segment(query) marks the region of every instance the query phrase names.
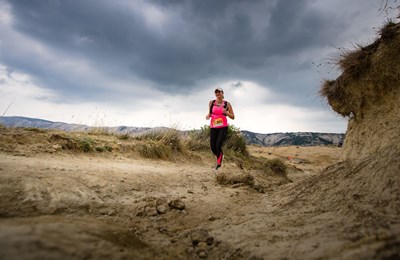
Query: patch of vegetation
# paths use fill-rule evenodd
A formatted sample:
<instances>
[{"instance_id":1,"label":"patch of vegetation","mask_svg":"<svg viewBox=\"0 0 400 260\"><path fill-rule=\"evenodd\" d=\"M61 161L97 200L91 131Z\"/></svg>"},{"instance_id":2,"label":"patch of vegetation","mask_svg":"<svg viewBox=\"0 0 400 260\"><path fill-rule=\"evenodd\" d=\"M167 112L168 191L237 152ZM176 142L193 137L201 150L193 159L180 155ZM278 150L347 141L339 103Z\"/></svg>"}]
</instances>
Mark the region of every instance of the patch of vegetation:
<instances>
[{"instance_id":1,"label":"patch of vegetation","mask_svg":"<svg viewBox=\"0 0 400 260\"><path fill-rule=\"evenodd\" d=\"M107 151L108 152L112 152L112 149L114 149L110 146L107 145L103 146L97 146L96 145L95 150L99 152L103 152Z\"/></svg>"},{"instance_id":2,"label":"patch of vegetation","mask_svg":"<svg viewBox=\"0 0 400 260\"><path fill-rule=\"evenodd\" d=\"M172 151L170 147L162 143L154 141L148 141L148 142L138 145L138 151L140 155L146 158L162 159L167 160L171 159L172 157Z\"/></svg>"},{"instance_id":3,"label":"patch of vegetation","mask_svg":"<svg viewBox=\"0 0 400 260\"><path fill-rule=\"evenodd\" d=\"M227 136L225 142L223 146L223 150L229 153L233 152L241 155L248 156L247 148L246 144L246 140L241 133L239 128L232 125L228 126ZM205 125L199 130L194 130L189 133L189 138L186 142L186 145L190 150L195 151L210 150L210 126Z\"/></svg>"},{"instance_id":4,"label":"patch of vegetation","mask_svg":"<svg viewBox=\"0 0 400 260\"><path fill-rule=\"evenodd\" d=\"M26 128L25 129L25 130L34 132L39 133L45 133L49 131L46 129L34 127L28 127Z\"/></svg>"},{"instance_id":5,"label":"patch of vegetation","mask_svg":"<svg viewBox=\"0 0 400 260\"><path fill-rule=\"evenodd\" d=\"M265 167L270 169L276 174L282 176L286 176L287 174L287 167L286 165L282 160L278 159L270 159L272 160L267 160L264 165Z\"/></svg>"},{"instance_id":6,"label":"patch of vegetation","mask_svg":"<svg viewBox=\"0 0 400 260\"><path fill-rule=\"evenodd\" d=\"M93 151L93 147L95 143L96 142L92 139L87 137L79 138L78 139L64 134L53 134L49 139L51 142L55 142L61 145L63 149L74 150L82 151L84 152L88 152Z\"/></svg>"},{"instance_id":7,"label":"patch of vegetation","mask_svg":"<svg viewBox=\"0 0 400 260\"><path fill-rule=\"evenodd\" d=\"M224 144L225 150L229 150L242 155L247 156L249 155L247 150L246 141L245 139L240 132L240 129L232 125L228 125L228 131L226 140Z\"/></svg>"},{"instance_id":8,"label":"patch of vegetation","mask_svg":"<svg viewBox=\"0 0 400 260\"><path fill-rule=\"evenodd\" d=\"M135 138L138 140L145 140L156 141L168 146L173 150L180 151L182 151L181 136L178 130L172 129L163 129L159 130L153 130L140 135Z\"/></svg>"},{"instance_id":9,"label":"patch of vegetation","mask_svg":"<svg viewBox=\"0 0 400 260\"><path fill-rule=\"evenodd\" d=\"M232 185L241 183L242 184L247 185L251 187L254 185L254 178L249 174L245 172L237 173L234 174L230 173L221 172L216 175L216 182L222 185Z\"/></svg>"},{"instance_id":10,"label":"patch of vegetation","mask_svg":"<svg viewBox=\"0 0 400 260\"><path fill-rule=\"evenodd\" d=\"M138 140L146 141L146 143L139 145L138 149L140 154L145 157L149 158L172 159L172 153L183 152L182 138L181 134L178 130L174 129L163 129L157 130L150 131L144 134L134 137Z\"/></svg>"},{"instance_id":11,"label":"patch of vegetation","mask_svg":"<svg viewBox=\"0 0 400 260\"><path fill-rule=\"evenodd\" d=\"M88 134L93 135L104 135L109 136L107 135L112 135L112 134L107 127L92 127L88 130Z\"/></svg>"},{"instance_id":12,"label":"patch of vegetation","mask_svg":"<svg viewBox=\"0 0 400 260\"><path fill-rule=\"evenodd\" d=\"M131 136L127 133L123 133L125 134L120 134L116 135L119 140L128 140Z\"/></svg>"},{"instance_id":13,"label":"patch of vegetation","mask_svg":"<svg viewBox=\"0 0 400 260\"><path fill-rule=\"evenodd\" d=\"M93 139L85 137L78 140L78 144L81 151L82 150L84 152L88 152L93 151L93 146L95 143Z\"/></svg>"},{"instance_id":14,"label":"patch of vegetation","mask_svg":"<svg viewBox=\"0 0 400 260\"><path fill-rule=\"evenodd\" d=\"M287 166L282 160L278 159L272 159L262 158L251 156L239 156L236 154L230 154L230 160L234 162L239 168L246 170L253 170L260 171L268 175L277 175L285 177L287 174Z\"/></svg>"},{"instance_id":15,"label":"patch of vegetation","mask_svg":"<svg viewBox=\"0 0 400 260\"><path fill-rule=\"evenodd\" d=\"M210 127L206 125L205 125L199 130L193 130L189 132L189 138L187 139L185 144L188 149L194 151L206 151L210 150L210 140L209 142L210 136Z\"/></svg>"}]
</instances>

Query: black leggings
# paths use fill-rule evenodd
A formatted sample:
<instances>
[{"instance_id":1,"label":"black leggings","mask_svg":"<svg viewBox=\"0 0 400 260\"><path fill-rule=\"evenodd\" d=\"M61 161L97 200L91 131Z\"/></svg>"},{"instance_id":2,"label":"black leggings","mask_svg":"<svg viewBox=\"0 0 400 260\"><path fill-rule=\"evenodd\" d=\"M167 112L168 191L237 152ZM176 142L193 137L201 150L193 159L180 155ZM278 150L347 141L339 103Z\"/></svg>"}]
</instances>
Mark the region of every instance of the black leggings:
<instances>
[{"instance_id":1,"label":"black leggings","mask_svg":"<svg viewBox=\"0 0 400 260\"><path fill-rule=\"evenodd\" d=\"M212 152L216 155L217 159L219 158L222 152L222 146L225 140L227 135L227 131L228 127L224 127L222 128L210 128L210 144Z\"/></svg>"}]
</instances>

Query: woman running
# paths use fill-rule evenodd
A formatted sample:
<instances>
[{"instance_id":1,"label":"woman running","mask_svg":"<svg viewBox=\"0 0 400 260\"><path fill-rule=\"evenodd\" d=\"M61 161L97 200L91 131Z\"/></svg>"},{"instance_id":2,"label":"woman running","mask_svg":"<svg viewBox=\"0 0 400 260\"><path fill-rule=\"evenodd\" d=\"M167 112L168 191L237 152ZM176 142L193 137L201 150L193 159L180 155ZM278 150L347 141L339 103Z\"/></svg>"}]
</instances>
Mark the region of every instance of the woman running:
<instances>
[{"instance_id":1,"label":"woman running","mask_svg":"<svg viewBox=\"0 0 400 260\"><path fill-rule=\"evenodd\" d=\"M220 88L216 88L215 93L216 99L209 102L209 115L208 113L205 120L209 120L211 117L210 126L210 143L211 149L213 153L217 159L216 170L221 167L223 156L222 146L226 138L227 134L228 127L227 116L231 119L235 119L235 116L232 107L230 103L224 100L224 91Z\"/></svg>"}]
</instances>

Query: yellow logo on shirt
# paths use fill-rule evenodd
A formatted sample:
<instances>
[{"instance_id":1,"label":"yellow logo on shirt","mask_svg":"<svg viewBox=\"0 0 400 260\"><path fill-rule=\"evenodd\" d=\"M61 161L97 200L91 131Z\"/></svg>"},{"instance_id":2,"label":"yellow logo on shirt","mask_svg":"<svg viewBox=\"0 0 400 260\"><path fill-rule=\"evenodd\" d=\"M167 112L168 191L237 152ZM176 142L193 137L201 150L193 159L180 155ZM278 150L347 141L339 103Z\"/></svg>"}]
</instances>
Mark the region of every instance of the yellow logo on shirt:
<instances>
[{"instance_id":1,"label":"yellow logo on shirt","mask_svg":"<svg viewBox=\"0 0 400 260\"><path fill-rule=\"evenodd\" d=\"M215 120L214 118L213 125L214 126L222 126L223 125L223 121L222 118L216 118Z\"/></svg>"}]
</instances>

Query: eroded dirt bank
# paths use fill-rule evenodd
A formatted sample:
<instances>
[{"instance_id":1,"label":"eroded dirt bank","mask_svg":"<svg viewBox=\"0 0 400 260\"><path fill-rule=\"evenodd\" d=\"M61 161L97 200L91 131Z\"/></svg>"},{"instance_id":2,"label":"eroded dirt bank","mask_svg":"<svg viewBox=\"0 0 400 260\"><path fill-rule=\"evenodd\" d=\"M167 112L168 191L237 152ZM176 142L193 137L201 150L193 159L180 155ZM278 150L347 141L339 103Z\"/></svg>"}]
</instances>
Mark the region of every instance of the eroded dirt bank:
<instances>
[{"instance_id":1,"label":"eroded dirt bank","mask_svg":"<svg viewBox=\"0 0 400 260\"><path fill-rule=\"evenodd\" d=\"M298 168L287 175L292 182L285 182L275 177L267 178L265 188L262 193L245 185L220 186L216 181L207 159L199 155L197 159L185 163L180 160L175 162L148 159L116 153L109 156L79 153L73 154L62 151L46 151L32 141L17 149L2 149L0 156L0 258L5 259L193 259L201 258L218 259L381 259L400 256L398 250L400 244L399 191L400 156L392 150L358 162L343 162L319 171L340 158L341 148L317 148L320 152L311 152L309 148L274 149L270 148L253 148L249 150L258 156L288 158L286 162ZM239 174L242 170L228 162L221 171L226 174ZM382 183L382 170L387 175Z\"/></svg>"}]
</instances>

